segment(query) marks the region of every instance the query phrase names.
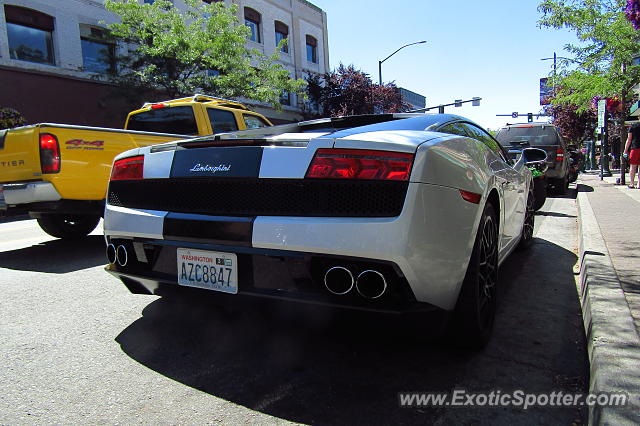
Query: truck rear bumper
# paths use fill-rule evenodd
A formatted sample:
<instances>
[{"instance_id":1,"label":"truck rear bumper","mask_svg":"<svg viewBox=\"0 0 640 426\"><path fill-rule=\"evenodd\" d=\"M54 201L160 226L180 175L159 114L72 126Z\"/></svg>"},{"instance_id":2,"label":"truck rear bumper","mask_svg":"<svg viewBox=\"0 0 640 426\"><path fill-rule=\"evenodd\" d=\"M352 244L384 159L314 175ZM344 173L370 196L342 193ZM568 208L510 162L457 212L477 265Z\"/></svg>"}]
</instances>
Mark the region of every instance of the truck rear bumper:
<instances>
[{"instance_id":1,"label":"truck rear bumper","mask_svg":"<svg viewBox=\"0 0 640 426\"><path fill-rule=\"evenodd\" d=\"M6 209L8 206L41 202L57 201L62 198L53 185L48 182L26 182L24 183L13 183L0 185L0 208Z\"/></svg>"}]
</instances>

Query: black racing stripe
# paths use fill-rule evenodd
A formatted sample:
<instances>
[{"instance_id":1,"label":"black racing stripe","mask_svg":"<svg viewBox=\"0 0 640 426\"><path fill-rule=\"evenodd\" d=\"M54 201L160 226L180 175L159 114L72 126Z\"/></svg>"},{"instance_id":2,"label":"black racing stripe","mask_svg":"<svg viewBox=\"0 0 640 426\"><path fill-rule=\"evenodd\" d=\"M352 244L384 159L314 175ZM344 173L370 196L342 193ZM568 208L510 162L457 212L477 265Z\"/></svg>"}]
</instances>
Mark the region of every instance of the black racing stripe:
<instances>
[{"instance_id":1,"label":"black racing stripe","mask_svg":"<svg viewBox=\"0 0 640 426\"><path fill-rule=\"evenodd\" d=\"M194 214L174 213L168 213L164 220L163 235L166 240L193 242L205 242L211 244L231 245L251 247L253 224L255 217L240 217L210 216Z\"/></svg>"},{"instance_id":2,"label":"black racing stripe","mask_svg":"<svg viewBox=\"0 0 640 426\"><path fill-rule=\"evenodd\" d=\"M248 178L253 177L257 178L259 175L263 149L262 147L239 146L241 147L216 147L198 148L178 150L174 155L170 176L173 178L178 177L241 177Z\"/></svg>"}]
</instances>

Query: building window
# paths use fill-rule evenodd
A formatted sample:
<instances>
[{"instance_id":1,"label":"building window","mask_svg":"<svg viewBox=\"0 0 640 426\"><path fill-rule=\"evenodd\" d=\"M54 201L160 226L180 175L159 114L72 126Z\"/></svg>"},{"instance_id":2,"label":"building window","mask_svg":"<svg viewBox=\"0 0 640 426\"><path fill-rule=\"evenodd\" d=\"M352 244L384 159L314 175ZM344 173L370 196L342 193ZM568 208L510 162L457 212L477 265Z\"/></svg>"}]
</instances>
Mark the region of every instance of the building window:
<instances>
[{"instance_id":1,"label":"building window","mask_svg":"<svg viewBox=\"0 0 640 426\"><path fill-rule=\"evenodd\" d=\"M313 63L318 63L317 46L317 39L309 35L306 35L306 47L307 61Z\"/></svg>"},{"instance_id":2,"label":"building window","mask_svg":"<svg viewBox=\"0 0 640 426\"><path fill-rule=\"evenodd\" d=\"M10 58L25 61L55 65L52 35L54 28L54 18L38 11L16 6L4 5L7 25L7 32L9 44Z\"/></svg>"},{"instance_id":3,"label":"building window","mask_svg":"<svg viewBox=\"0 0 640 426\"><path fill-rule=\"evenodd\" d=\"M96 73L115 73L115 44L110 38L107 31L105 29L93 27L87 25L81 24L80 28L83 63L83 70Z\"/></svg>"},{"instance_id":4,"label":"building window","mask_svg":"<svg viewBox=\"0 0 640 426\"><path fill-rule=\"evenodd\" d=\"M289 30L287 25L279 21L275 21L275 39L276 47L282 40L286 40L288 37L288 32ZM281 49L281 52L288 53L288 46L286 43Z\"/></svg>"},{"instance_id":5,"label":"building window","mask_svg":"<svg viewBox=\"0 0 640 426\"><path fill-rule=\"evenodd\" d=\"M246 6L244 9L245 25L249 27L251 31L248 39L257 43L261 43L260 29L261 19L261 15L256 11Z\"/></svg>"}]
</instances>

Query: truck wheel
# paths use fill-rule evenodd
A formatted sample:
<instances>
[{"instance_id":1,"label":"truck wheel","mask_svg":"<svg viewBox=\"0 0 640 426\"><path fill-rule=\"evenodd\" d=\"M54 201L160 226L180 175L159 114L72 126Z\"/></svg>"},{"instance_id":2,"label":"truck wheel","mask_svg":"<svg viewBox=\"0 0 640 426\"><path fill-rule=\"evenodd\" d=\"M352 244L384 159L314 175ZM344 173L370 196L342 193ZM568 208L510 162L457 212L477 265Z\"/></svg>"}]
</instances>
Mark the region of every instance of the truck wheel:
<instances>
[{"instance_id":1,"label":"truck wheel","mask_svg":"<svg viewBox=\"0 0 640 426\"><path fill-rule=\"evenodd\" d=\"M565 195L567 191L569 183L568 180L568 176L566 175L562 178L556 179L554 182L554 193L560 195Z\"/></svg>"},{"instance_id":2,"label":"truck wheel","mask_svg":"<svg viewBox=\"0 0 640 426\"><path fill-rule=\"evenodd\" d=\"M70 216L54 214L44 214L37 219L39 226L48 234L54 237L64 239L79 239L86 236L94 230L100 220L100 216L80 215L82 216Z\"/></svg>"}]
</instances>

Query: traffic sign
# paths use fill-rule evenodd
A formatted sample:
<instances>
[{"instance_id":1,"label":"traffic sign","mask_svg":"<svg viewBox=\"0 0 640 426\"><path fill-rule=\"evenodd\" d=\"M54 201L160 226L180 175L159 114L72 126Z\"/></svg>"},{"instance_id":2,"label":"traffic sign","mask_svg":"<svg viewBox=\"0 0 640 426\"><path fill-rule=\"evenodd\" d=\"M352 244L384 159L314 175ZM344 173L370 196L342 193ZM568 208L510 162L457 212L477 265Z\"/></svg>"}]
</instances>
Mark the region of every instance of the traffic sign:
<instances>
[{"instance_id":1,"label":"traffic sign","mask_svg":"<svg viewBox=\"0 0 640 426\"><path fill-rule=\"evenodd\" d=\"M598 123L596 127L601 128L605 127L605 120L606 104L606 100L604 99L600 99L602 100L598 100Z\"/></svg>"},{"instance_id":2,"label":"traffic sign","mask_svg":"<svg viewBox=\"0 0 640 426\"><path fill-rule=\"evenodd\" d=\"M511 117L514 118L518 118L519 114L518 112L512 112Z\"/></svg>"}]
</instances>

